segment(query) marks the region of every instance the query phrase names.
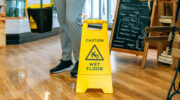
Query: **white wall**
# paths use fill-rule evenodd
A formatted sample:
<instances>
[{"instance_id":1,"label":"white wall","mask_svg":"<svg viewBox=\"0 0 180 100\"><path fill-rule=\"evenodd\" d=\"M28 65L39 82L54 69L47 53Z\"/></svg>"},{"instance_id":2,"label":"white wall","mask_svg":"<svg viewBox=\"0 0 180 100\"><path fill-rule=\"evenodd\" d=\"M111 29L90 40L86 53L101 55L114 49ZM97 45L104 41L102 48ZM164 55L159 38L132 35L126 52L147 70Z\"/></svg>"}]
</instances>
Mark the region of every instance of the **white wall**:
<instances>
[{"instance_id":1,"label":"white wall","mask_svg":"<svg viewBox=\"0 0 180 100\"><path fill-rule=\"evenodd\" d=\"M28 0L28 5L36 4L40 4L40 0ZM47 4L51 3L51 0L43 0L44 5L45 4Z\"/></svg>"},{"instance_id":2,"label":"white wall","mask_svg":"<svg viewBox=\"0 0 180 100\"><path fill-rule=\"evenodd\" d=\"M30 30L29 22L28 18L24 18L26 19L7 19L6 22L6 34L18 34L16 33L21 34L26 32L30 32ZM53 16L53 28L58 27L59 27L59 24L57 19L57 15L55 13Z\"/></svg>"},{"instance_id":3,"label":"white wall","mask_svg":"<svg viewBox=\"0 0 180 100\"><path fill-rule=\"evenodd\" d=\"M3 1L5 0L0 0L0 4L3 4Z\"/></svg>"}]
</instances>

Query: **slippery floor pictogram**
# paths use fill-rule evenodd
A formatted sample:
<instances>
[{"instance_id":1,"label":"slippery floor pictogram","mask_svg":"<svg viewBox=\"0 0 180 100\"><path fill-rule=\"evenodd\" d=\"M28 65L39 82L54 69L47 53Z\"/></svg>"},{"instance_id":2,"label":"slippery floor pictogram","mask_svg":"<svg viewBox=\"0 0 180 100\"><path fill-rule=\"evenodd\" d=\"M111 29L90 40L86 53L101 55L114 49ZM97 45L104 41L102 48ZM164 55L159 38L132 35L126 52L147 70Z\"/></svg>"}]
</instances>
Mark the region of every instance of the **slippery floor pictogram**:
<instances>
[{"instance_id":1,"label":"slippery floor pictogram","mask_svg":"<svg viewBox=\"0 0 180 100\"><path fill-rule=\"evenodd\" d=\"M104 59L101 54L99 50L95 44L90 51L88 55L85 60L99 60L103 61Z\"/></svg>"}]
</instances>

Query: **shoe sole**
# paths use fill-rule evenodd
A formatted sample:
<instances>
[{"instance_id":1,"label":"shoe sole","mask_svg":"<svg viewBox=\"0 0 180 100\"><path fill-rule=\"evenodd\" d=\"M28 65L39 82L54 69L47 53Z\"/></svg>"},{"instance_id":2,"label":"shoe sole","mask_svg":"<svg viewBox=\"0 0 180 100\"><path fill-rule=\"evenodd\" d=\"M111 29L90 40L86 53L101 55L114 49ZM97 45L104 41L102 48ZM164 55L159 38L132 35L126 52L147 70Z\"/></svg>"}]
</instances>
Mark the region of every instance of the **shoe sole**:
<instances>
[{"instance_id":1,"label":"shoe sole","mask_svg":"<svg viewBox=\"0 0 180 100\"><path fill-rule=\"evenodd\" d=\"M71 65L71 66L62 70L51 73L52 74L57 74L63 72L69 71L73 69L74 65Z\"/></svg>"},{"instance_id":2,"label":"shoe sole","mask_svg":"<svg viewBox=\"0 0 180 100\"><path fill-rule=\"evenodd\" d=\"M78 76L76 75L71 75L72 78L76 78Z\"/></svg>"}]
</instances>

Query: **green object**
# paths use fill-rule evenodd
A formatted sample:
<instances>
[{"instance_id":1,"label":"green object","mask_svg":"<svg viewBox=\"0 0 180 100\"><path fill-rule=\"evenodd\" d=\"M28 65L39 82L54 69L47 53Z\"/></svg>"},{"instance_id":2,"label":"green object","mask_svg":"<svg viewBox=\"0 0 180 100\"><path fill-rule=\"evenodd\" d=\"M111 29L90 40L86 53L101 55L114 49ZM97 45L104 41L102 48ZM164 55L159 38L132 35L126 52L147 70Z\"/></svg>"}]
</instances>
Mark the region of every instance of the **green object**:
<instances>
[{"instance_id":1,"label":"green object","mask_svg":"<svg viewBox=\"0 0 180 100\"><path fill-rule=\"evenodd\" d=\"M14 13L14 17L19 17L19 8L15 8Z\"/></svg>"},{"instance_id":2,"label":"green object","mask_svg":"<svg viewBox=\"0 0 180 100\"><path fill-rule=\"evenodd\" d=\"M8 14L7 16L10 17L14 17L14 8L12 6L10 9L9 7Z\"/></svg>"}]
</instances>

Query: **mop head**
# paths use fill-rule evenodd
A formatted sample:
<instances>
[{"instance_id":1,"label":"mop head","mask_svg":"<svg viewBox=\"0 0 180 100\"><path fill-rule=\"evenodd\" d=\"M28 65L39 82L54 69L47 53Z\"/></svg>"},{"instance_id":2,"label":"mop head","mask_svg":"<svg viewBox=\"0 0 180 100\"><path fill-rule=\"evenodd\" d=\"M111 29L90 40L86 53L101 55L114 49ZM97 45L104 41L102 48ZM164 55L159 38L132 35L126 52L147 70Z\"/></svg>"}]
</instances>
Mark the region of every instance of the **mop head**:
<instances>
[{"instance_id":1,"label":"mop head","mask_svg":"<svg viewBox=\"0 0 180 100\"><path fill-rule=\"evenodd\" d=\"M165 53L162 53L159 57L158 61L166 64L172 64L173 62L173 57L172 56Z\"/></svg>"}]
</instances>

